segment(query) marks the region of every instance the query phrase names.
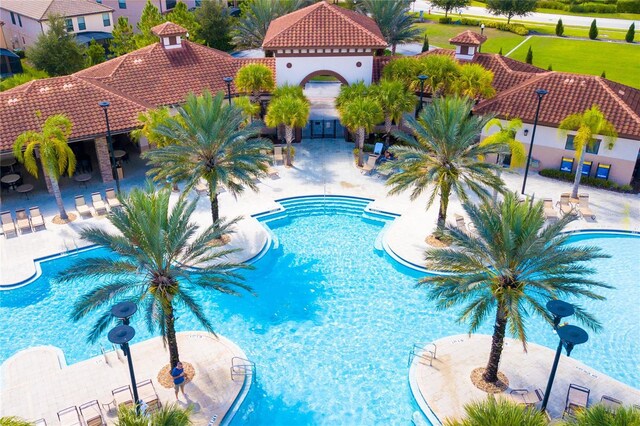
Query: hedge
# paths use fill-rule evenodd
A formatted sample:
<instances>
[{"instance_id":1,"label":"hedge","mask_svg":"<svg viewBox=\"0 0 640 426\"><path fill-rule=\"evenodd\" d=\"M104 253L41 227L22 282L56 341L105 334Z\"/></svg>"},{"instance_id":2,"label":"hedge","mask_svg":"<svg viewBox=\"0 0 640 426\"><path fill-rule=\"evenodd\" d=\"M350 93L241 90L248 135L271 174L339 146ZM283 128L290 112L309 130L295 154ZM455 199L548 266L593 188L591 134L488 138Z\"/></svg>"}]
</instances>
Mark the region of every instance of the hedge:
<instances>
[{"instance_id":1,"label":"hedge","mask_svg":"<svg viewBox=\"0 0 640 426\"><path fill-rule=\"evenodd\" d=\"M452 18L450 17L443 17L439 18L439 23L442 24L451 24L452 22Z\"/></svg>"},{"instance_id":2,"label":"hedge","mask_svg":"<svg viewBox=\"0 0 640 426\"><path fill-rule=\"evenodd\" d=\"M591 177L582 176L580 184L597 188L607 189L619 192L628 193L632 193L634 188L630 185L620 185L612 181ZM568 182L573 182L576 174L564 172L556 169L544 169L539 171L539 175L546 177Z\"/></svg>"},{"instance_id":3,"label":"hedge","mask_svg":"<svg viewBox=\"0 0 640 426\"><path fill-rule=\"evenodd\" d=\"M595 3L589 2L591 3L575 4L570 6L569 9L570 12L579 13L617 13L617 6L613 4L605 4Z\"/></svg>"},{"instance_id":4,"label":"hedge","mask_svg":"<svg viewBox=\"0 0 640 426\"><path fill-rule=\"evenodd\" d=\"M525 26L521 24L507 24L506 22L494 21L485 22L484 21L485 27L494 28L499 30L511 32L519 35L524 36L529 34L529 30ZM462 18L452 23L452 17L443 18L438 19L441 24L454 24L468 26L480 26L483 22L477 19Z\"/></svg>"},{"instance_id":5,"label":"hedge","mask_svg":"<svg viewBox=\"0 0 640 426\"><path fill-rule=\"evenodd\" d=\"M636 0L618 0L617 5L617 12L622 13L640 13L640 1Z\"/></svg>"}]
</instances>

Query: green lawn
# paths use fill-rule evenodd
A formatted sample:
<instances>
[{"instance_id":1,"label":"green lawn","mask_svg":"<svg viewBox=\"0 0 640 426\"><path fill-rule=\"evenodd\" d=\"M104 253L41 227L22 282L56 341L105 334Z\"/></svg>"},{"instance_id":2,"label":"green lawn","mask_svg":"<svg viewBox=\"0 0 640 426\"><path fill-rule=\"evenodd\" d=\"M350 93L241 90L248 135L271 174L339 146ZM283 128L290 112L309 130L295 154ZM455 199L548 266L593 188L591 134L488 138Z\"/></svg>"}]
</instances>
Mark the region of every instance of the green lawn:
<instances>
[{"instance_id":1,"label":"green lawn","mask_svg":"<svg viewBox=\"0 0 640 426\"><path fill-rule=\"evenodd\" d=\"M466 30L479 31L478 27L472 27L457 25L445 25L437 23L425 23L416 25L428 33L430 46L436 46L447 49L453 49L448 40L453 37ZM488 38L487 42L482 47L482 51L488 53L498 53L502 46L504 55L526 38L512 33L489 28L485 28L484 33Z\"/></svg>"},{"instance_id":2,"label":"green lawn","mask_svg":"<svg viewBox=\"0 0 640 426\"><path fill-rule=\"evenodd\" d=\"M554 71L562 71L598 75L605 71L607 78L640 89L640 44L614 43L609 43L598 41L564 39L553 37L533 37L515 51L510 57L524 62L529 45L533 51L533 64L542 68L547 68L551 63Z\"/></svg>"}]
</instances>

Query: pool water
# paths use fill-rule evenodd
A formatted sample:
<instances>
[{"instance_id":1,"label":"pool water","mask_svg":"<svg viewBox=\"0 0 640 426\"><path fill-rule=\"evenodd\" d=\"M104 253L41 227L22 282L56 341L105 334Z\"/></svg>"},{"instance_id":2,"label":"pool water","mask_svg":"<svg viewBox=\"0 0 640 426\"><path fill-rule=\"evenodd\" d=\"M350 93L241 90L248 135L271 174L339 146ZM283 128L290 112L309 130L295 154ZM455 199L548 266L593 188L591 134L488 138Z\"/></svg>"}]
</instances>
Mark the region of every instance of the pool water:
<instances>
[{"instance_id":1,"label":"pool water","mask_svg":"<svg viewBox=\"0 0 640 426\"><path fill-rule=\"evenodd\" d=\"M417 342L428 342L449 335L467 332L466 326L455 323L455 312L438 312L423 290L413 286L421 274L401 266L374 248L374 243L384 224L348 214L326 214L293 217L271 226L280 246L255 263L256 270L246 272L247 279L258 295L239 298L207 292L198 292L198 297L217 332L236 342L257 365L257 379L232 424L272 425L297 424L408 424L416 406L409 389L407 359L412 345ZM621 236L613 238L592 238L576 243L600 246L614 258L594 261L598 279L616 286L617 290L602 290L608 301L583 303L605 326L600 334L591 333L587 344L574 350L572 355L590 366L634 387L640 387L639 355L640 339L640 313L636 304L640 297L637 255L640 251L640 239ZM99 353L99 345L88 345L78 338L90 328L93 317L74 324L69 321L72 303L94 285L90 280L63 285L51 281L51 277L79 259L95 255L110 256L105 249L96 250L42 263L43 274L37 281L22 288L0 293L0 317L6 330L12 330L0 336L0 361L25 348L38 345L54 345L62 348L69 364ZM556 349L556 337L538 318L531 318L528 329L529 340ZM179 330L201 329L191 315L179 311L177 323ZM132 325L138 330L137 341L151 337L141 320L134 317ZM487 323L479 332L489 334L492 328Z\"/></svg>"}]
</instances>

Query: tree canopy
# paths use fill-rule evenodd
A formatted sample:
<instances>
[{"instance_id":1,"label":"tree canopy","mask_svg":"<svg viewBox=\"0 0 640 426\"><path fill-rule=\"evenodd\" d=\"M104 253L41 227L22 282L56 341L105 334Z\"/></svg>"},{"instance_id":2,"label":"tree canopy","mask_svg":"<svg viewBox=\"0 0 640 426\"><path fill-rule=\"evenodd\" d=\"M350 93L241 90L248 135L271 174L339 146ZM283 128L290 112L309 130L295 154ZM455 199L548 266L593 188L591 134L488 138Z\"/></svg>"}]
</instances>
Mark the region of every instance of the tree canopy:
<instances>
[{"instance_id":1,"label":"tree canopy","mask_svg":"<svg viewBox=\"0 0 640 426\"><path fill-rule=\"evenodd\" d=\"M110 42L110 49L112 53L118 56L128 53L136 49L136 41L135 41L133 28L126 17L120 15L115 25L112 34L113 37Z\"/></svg>"},{"instance_id":2,"label":"tree canopy","mask_svg":"<svg viewBox=\"0 0 640 426\"><path fill-rule=\"evenodd\" d=\"M135 35L136 48L141 48L159 41L158 37L152 33L151 28L165 22L165 19L156 6L149 0L147 0L139 21L138 21L137 26L139 33Z\"/></svg>"},{"instance_id":3,"label":"tree canopy","mask_svg":"<svg viewBox=\"0 0 640 426\"><path fill-rule=\"evenodd\" d=\"M462 8L467 6L470 4L470 0L431 0L430 2L432 6L443 9L445 12L445 18L450 11Z\"/></svg>"},{"instance_id":4,"label":"tree canopy","mask_svg":"<svg viewBox=\"0 0 640 426\"><path fill-rule=\"evenodd\" d=\"M486 0L486 7L493 15L505 15L508 19L508 23L510 23L510 19L515 16L526 16L535 10L536 6L537 0Z\"/></svg>"},{"instance_id":5,"label":"tree canopy","mask_svg":"<svg viewBox=\"0 0 640 426\"><path fill-rule=\"evenodd\" d=\"M64 20L60 15L48 15L48 22L49 27L47 31L39 35L36 41L31 47L27 49L27 56L34 67L45 72L51 76L59 76L71 74L84 68L85 64L85 47L77 43L75 35L67 32Z\"/></svg>"},{"instance_id":6,"label":"tree canopy","mask_svg":"<svg viewBox=\"0 0 640 426\"><path fill-rule=\"evenodd\" d=\"M231 43L231 35L230 35L232 20L228 12L228 8L225 7L216 0L204 0L201 5L195 12L195 19L199 26L195 33L195 37L200 40L209 47L224 51L230 51L233 47Z\"/></svg>"},{"instance_id":7,"label":"tree canopy","mask_svg":"<svg viewBox=\"0 0 640 426\"><path fill-rule=\"evenodd\" d=\"M385 40L391 47L392 54L395 54L396 50L397 44L402 43L416 41L421 34L422 30L414 26L416 19L410 12L411 1L407 0L382 1L378 0L364 0L361 5L361 10L374 19L381 31Z\"/></svg>"}]
</instances>

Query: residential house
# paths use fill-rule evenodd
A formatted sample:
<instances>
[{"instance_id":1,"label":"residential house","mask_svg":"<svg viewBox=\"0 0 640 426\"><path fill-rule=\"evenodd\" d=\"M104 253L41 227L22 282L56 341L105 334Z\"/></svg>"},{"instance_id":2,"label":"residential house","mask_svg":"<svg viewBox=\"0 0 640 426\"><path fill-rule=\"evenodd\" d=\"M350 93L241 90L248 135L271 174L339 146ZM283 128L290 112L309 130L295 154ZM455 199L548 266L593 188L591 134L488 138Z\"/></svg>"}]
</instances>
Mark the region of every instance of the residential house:
<instances>
[{"instance_id":1,"label":"residential house","mask_svg":"<svg viewBox=\"0 0 640 426\"><path fill-rule=\"evenodd\" d=\"M134 30L137 30L136 26L141 16L147 0L91 0L97 3L113 8L114 19L117 21L120 16L127 18L128 22L133 26ZM151 0L151 2L161 13L165 14L175 7L178 1L182 1L190 9L200 6L201 0Z\"/></svg>"}]
</instances>

